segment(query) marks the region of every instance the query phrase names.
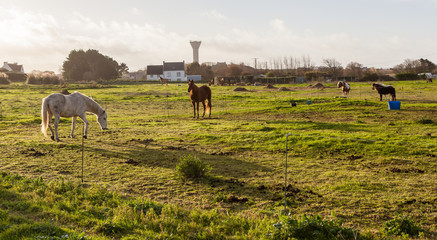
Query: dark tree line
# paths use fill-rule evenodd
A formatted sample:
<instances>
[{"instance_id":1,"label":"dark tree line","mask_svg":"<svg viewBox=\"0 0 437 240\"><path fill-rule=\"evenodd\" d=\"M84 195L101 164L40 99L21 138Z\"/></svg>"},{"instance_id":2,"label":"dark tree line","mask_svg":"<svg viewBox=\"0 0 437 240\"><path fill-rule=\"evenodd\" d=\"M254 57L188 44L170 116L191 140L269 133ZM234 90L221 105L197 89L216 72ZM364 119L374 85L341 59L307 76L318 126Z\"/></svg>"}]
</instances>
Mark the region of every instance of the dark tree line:
<instances>
[{"instance_id":1,"label":"dark tree line","mask_svg":"<svg viewBox=\"0 0 437 240\"><path fill-rule=\"evenodd\" d=\"M123 72L128 70L126 64L122 63L119 65L116 61L111 58L103 55L97 50L90 49L86 51L82 50L72 50L66 60L63 64L63 75L66 80L78 81L83 80L92 80L103 79L105 80L114 79L120 76Z\"/></svg>"}]
</instances>

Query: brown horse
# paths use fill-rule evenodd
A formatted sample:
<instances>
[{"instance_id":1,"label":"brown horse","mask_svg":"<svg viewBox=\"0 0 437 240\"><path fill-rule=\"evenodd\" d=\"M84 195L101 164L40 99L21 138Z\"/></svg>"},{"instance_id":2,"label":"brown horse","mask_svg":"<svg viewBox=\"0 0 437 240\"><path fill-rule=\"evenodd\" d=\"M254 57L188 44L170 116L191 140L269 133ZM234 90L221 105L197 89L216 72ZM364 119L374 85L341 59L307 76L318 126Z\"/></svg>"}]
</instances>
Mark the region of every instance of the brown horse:
<instances>
[{"instance_id":1,"label":"brown horse","mask_svg":"<svg viewBox=\"0 0 437 240\"><path fill-rule=\"evenodd\" d=\"M160 79L161 84L163 85L165 82L166 87L168 84L168 80L170 80L165 78L159 77Z\"/></svg>"},{"instance_id":2,"label":"brown horse","mask_svg":"<svg viewBox=\"0 0 437 240\"><path fill-rule=\"evenodd\" d=\"M208 86L204 85L200 87L199 87L195 85L193 80L189 80L188 83L188 91L190 94L190 98L193 106L194 114L193 118L196 118L196 106L197 108L197 119L199 119L199 102L202 102L204 110L203 113L203 118L205 116L205 112L208 111L209 115L210 118L211 116L211 90ZM205 100L209 100L208 101L207 107L205 104Z\"/></svg>"},{"instance_id":3,"label":"brown horse","mask_svg":"<svg viewBox=\"0 0 437 240\"><path fill-rule=\"evenodd\" d=\"M338 89L339 88L342 88L343 96L344 97L348 97L350 90L351 89L349 84L343 81L339 81L337 84Z\"/></svg>"},{"instance_id":4,"label":"brown horse","mask_svg":"<svg viewBox=\"0 0 437 240\"><path fill-rule=\"evenodd\" d=\"M379 83L373 83L372 88L373 90L377 90L377 91L380 95L380 101L382 101L382 94L383 96L384 94L385 98L388 93L391 97L391 100L394 101L396 100L396 94L395 89L394 87L390 85L386 85Z\"/></svg>"}]
</instances>

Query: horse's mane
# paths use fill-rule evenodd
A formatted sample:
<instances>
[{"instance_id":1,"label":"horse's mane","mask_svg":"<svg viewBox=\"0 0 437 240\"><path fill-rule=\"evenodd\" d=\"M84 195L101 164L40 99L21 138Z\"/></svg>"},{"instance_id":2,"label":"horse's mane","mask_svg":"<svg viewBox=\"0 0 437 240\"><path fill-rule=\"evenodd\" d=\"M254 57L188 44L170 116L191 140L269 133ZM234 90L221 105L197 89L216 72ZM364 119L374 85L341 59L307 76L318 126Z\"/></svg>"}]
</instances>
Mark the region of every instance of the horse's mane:
<instances>
[{"instance_id":1,"label":"horse's mane","mask_svg":"<svg viewBox=\"0 0 437 240\"><path fill-rule=\"evenodd\" d=\"M92 98L85 95L79 92L76 91L72 94L67 96L72 96L74 94L81 97L83 99L84 99L87 105L88 106L92 109L89 110L94 113L99 114L103 111L103 108L95 101Z\"/></svg>"},{"instance_id":2,"label":"horse's mane","mask_svg":"<svg viewBox=\"0 0 437 240\"><path fill-rule=\"evenodd\" d=\"M373 83L373 85L376 85L382 87L386 87L391 85L385 85L381 83Z\"/></svg>"}]
</instances>

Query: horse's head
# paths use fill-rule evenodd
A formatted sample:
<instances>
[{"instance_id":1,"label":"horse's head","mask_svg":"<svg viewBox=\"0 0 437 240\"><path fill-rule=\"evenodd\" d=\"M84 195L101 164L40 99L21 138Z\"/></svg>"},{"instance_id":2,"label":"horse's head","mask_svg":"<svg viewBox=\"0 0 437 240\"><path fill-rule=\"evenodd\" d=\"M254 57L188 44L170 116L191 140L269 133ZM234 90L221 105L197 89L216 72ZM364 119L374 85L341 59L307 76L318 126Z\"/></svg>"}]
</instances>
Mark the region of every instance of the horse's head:
<instances>
[{"instance_id":1,"label":"horse's head","mask_svg":"<svg viewBox=\"0 0 437 240\"><path fill-rule=\"evenodd\" d=\"M108 130L107 125L107 114L105 110L103 110L103 112L99 115L98 116L98 120L97 118L99 125L100 125L102 130Z\"/></svg>"},{"instance_id":2,"label":"horse's head","mask_svg":"<svg viewBox=\"0 0 437 240\"><path fill-rule=\"evenodd\" d=\"M188 80L188 92L189 92L193 89L194 83L194 81L192 80Z\"/></svg>"},{"instance_id":3,"label":"horse's head","mask_svg":"<svg viewBox=\"0 0 437 240\"><path fill-rule=\"evenodd\" d=\"M343 82L341 81L340 80L337 84L337 88L339 88L343 86Z\"/></svg>"},{"instance_id":4,"label":"horse's head","mask_svg":"<svg viewBox=\"0 0 437 240\"><path fill-rule=\"evenodd\" d=\"M375 90L376 88L376 84L374 82L372 85L372 90Z\"/></svg>"}]
</instances>

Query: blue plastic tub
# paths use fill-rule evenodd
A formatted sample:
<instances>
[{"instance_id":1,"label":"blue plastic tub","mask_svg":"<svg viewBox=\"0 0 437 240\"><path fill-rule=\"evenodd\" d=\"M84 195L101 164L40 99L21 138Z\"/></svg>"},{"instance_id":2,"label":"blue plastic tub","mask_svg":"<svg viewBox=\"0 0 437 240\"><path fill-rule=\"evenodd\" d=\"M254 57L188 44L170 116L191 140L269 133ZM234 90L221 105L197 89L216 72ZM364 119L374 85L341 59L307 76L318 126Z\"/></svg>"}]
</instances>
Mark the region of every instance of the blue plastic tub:
<instances>
[{"instance_id":1,"label":"blue plastic tub","mask_svg":"<svg viewBox=\"0 0 437 240\"><path fill-rule=\"evenodd\" d=\"M401 102L399 101L390 101L388 102L389 110L399 110L401 105Z\"/></svg>"}]
</instances>

